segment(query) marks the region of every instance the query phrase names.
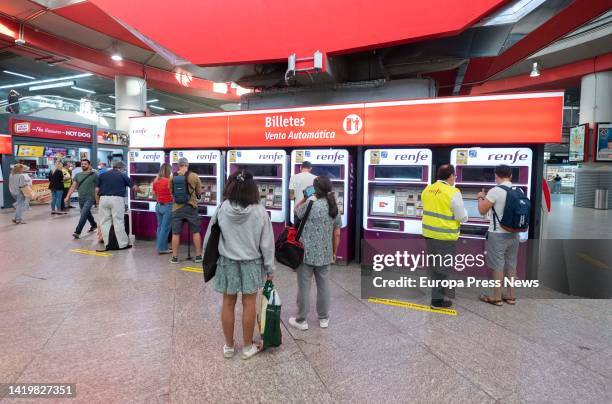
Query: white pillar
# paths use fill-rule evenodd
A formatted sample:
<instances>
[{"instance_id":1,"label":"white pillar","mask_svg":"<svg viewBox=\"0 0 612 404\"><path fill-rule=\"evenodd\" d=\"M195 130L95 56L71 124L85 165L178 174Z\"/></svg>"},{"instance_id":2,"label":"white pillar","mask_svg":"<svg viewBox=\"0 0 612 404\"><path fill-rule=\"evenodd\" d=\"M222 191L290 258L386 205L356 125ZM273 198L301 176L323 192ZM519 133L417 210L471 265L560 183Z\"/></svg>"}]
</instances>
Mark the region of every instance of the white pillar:
<instances>
[{"instance_id":1,"label":"white pillar","mask_svg":"<svg viewBox=\"0 0 612 404\"><path fill-rule=\"evenodd\" d=\"M581 83L580 112L579 124L587 123L592 127L595 122L612 122L612 71L607 71L590 74L582 78Z\"/></svg>"},{"instance_id":2,"label":"white pillar","mask_svg":"<svg viewBox=\"0 0 612 404\"><path fill-rule=\"evenodd\" d=\"M146 81L142 78L130 76L115 76L115 96L116 130L128 131L129 127L130 117L138 117L145 116L147 95L146 92Z\"/></svg>"}]
</instances>

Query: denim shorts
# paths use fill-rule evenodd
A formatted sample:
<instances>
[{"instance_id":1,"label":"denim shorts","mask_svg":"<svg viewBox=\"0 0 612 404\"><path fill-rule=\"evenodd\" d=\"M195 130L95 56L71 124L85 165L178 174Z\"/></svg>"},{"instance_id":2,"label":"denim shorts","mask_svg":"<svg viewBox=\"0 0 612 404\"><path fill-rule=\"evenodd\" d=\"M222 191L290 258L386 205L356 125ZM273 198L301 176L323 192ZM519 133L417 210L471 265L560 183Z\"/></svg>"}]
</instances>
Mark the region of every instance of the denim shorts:
<instances>
[{"instance_id":1,"label":"denim shorts","mask_svg":"<svg viewBox=\"0 0 612 404\"><path fill-rule=\"evenodd\" d=\"M217 262L217 267L214 279L214 288L217 292L232 295L239 293L248 294L256 293L264 285L264 272L263 261L261 258L253 260L236 261L223 256L220 256Z\"/></svg>"}]
</instances>

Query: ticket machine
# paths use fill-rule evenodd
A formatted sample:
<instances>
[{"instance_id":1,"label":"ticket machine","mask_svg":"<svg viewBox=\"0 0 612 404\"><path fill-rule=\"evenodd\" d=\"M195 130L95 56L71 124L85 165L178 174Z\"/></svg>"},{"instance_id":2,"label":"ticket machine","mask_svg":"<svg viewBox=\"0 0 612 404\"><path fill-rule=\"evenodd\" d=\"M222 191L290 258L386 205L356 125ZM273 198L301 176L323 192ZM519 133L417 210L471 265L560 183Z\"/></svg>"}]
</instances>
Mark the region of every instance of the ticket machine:
<instances>
[{"instance_id":1,"label":"ticket machine","mask_svg":"<svg viewBox=\"0 0 612 404\"><path fill-rule=\"evenodd\" d=\"M260 190L260 202L266 209L271 219L274 230L275 237L279 235L284 228L287 215L288 187L288 166L286 151L279 149L258 150L245 149L241 150L231 150L227 152L227 177L241 168L251 172Z\"/></svg>"},{"instance_id":2,"label":"ticket machine","mask_svg":"<svg viewBox=\"0 0 612 404\"><path fill-rule=\"evenodd\" d=\"M363 236L364 240L373 239L396 238L401 235L410 238L420 238L422 231L421 223L422 211L421 192L429 184L432 177L432 151L428 149L371 149L365 151L364 164L363 226L364 232Z\"/></svg>"},{"instance_id":3,"label":"ticket machine","mask_svg":"<svg viewBox=\"0 0 612 404\"><path fill-rule=\"evenodd\" d=\"M336 198L338 209L342 219L341 238L337 253L337 259L345 264L352 258L354 241L352 238L354 221L353 222L354 213L352 204L354 184L353 162L348 150L342 149L300 149L291 151L291 162L290 169L291 175L299 173L301 169L301 163L308 160L312 165L312 174L317 175L325 175L332 181L332 189ZM294 210L295 202L292 200L290 204L290 218L293 223L294 217Z\"/></svg>"},{"instance_id":4,"label":"ticket machine","mask_svg":"<svg viewBox=\"0 0 612 404\"><path fill-rule=\"evenodd\" d=\"M529 198L531 194L531 176L533 151L529 148L522 147L510 148L486 148L475 147L471 148L456 148L451 151L451 163L456 167L456 180L455 185L461 190L464 202L469 218L467 222L461 225L461 238L484 238L492 218L490 213L485 216L479 215L477 195L480 191L487 191L496 185L494 171L496 166L503 164L512 167L512 182L514 186L519 186ZM527 239L528 231L521 233L521 239Z\"/></svg>"},{"instance_id":5,"label":"ticket machine","mask_svg":"<svg viewBox=\"0 0 612 404\"><path fill-rule=\"evenodd\" d=\"M163 150L130 150L128 154L128 173L135 187L129 194L129 207L132 213L132 228L136 236L140 238L154 239L156 235L156 228L155 207L156 205L155 196L152 190L152 184L158 174L160 167L165 161L165 154Z\"/></svg>"}]
</instances>

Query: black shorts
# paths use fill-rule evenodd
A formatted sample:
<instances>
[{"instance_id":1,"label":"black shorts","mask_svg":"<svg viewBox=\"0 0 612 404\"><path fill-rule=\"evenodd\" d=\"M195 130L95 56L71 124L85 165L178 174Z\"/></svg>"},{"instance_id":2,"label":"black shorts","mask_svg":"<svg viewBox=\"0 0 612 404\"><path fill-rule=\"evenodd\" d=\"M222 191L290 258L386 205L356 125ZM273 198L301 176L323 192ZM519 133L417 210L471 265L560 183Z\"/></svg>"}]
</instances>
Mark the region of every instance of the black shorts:
<instances>
[{"instance_id":1,"label":"black shorts","mask_svg":"<svg viewBox=\"0 0 612 404\"><path fill-rule=\"evenodd\" d=\"M201 222L200 218L198 214L198 209L188 204L172 212L172 234L177 235L181 233L183 225L183 221L187 221L189 225L189 229L192 234L200 232L201 226Z\"/></svg>"}]
</instances>

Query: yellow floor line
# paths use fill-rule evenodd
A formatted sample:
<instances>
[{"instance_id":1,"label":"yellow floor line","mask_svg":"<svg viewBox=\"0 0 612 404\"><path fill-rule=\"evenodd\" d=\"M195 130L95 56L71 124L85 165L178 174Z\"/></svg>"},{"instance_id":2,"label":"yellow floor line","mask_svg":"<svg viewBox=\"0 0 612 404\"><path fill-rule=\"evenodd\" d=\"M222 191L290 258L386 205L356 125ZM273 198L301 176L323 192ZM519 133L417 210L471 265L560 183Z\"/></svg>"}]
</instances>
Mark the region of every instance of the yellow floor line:
<instances>
[{"instance_id":1,"label":"yellow floor line","mask_svg":"<svg viewBox=\"0 0 612 404\"><path fill-rule=\"evenodd\" d=\"M98 256L108 257L113 255L112 253L106 252L99 252L94 250L78 249L71 249L70 251L72 252L89 255Z\"/></svg>"},{"instance_id":2,"label":"yellow floor line","mask_svg":"<svg viewBox=\"0 0 612 404\"><path fill-rule=\"evenodd\" d=\"M453 316L457 316L457 311L453 309L448 309L444 308L438 309L433 309L429 306L399 300L395 300L378 298L368 298L368 301L372 303L382 304L391 306L398 307L420 311L430 312L440 314L444 314Z\"/></svg>"},{"instance_id":3,"label":"yellow floor line","mask_svg":"<svg viewBox=\"0 0 612 404\"><path fill-rule=\"evenodd\" d=\"M577 255L584 260L588 262L594 266L600 269L610 269L610 267L604 262L592 257L589 255L585 253L578 253Z\"/></svg>"},{"instance_id":4,"label":"yellow floor line","mask_svg":"<svg viewBox=\"0 0 612 404\"><path fill-rule=\"evenodd\" d=\"M203 273L203 271L201 268L193 267L183 267L177 269L188 272L201 273Z\"/></svg>"}]
</instances>

